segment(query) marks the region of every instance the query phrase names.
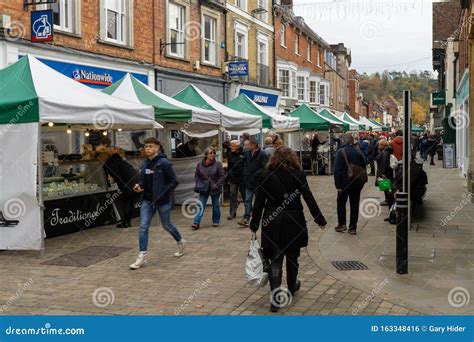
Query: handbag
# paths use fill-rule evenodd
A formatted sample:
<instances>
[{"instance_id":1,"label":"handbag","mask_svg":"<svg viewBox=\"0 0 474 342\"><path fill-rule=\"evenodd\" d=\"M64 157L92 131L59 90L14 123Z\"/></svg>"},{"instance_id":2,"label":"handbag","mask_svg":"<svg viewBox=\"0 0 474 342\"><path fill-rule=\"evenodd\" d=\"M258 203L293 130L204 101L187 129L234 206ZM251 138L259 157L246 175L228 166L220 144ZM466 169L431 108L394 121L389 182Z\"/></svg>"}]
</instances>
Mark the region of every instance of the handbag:
<instances>
[{"instance_id":1,"label":"handbag","mask_svg":"<svg viewBox=\"0 0 474 342\"><path fill-rule=\"evenodd\" d=\"M210 182L209 178L202 173L199 169L197 169L201 176L205 177L207 179L199 179L196 183L194 188L194 192L201 194L202 193L208 193L210 188Z\"/></svg>"},{"instance_id":2,"label":"handbag","mask_svg":"<svg viewBox=\"0 0 474 342\"><path fill-rule=\"evenodd\" d=\"M357 183L364 184L368 181L368 177L366 167L362 167L355 164L349 162L344 148L342 151L347 167L348 177L349 181Z\"/></svg>"},{"instance_id":3,"label":"handbag","mask_svg":"<svg viewBox=\"0 0 474 342\"><path fill-rule=\"evenodd\" d=\"M266 271L266 267L260 246L255 233L253 233L251 238L250 245L245 265L246 279L249 284L260 287L264 287L268 281L268 274Z\"/></svg>"},{"instance_id":4,"label":"handbag","mask_svg":"<svg viewBox=\"0 0 474 342\"><path fill-rule=\"evenodd\" d=\"M388 178L386 179L381 179L377 181L378 186L380 191L390 191L392 186L392 182L390 178L389 180Z\"/></svg>"},{"instance_id":5,"label":"handbag","mask_svg":"<svg viewBox=\"0 0 474 342\"><path fill-rule=\"evenodd\" d=\"M394 154L390 154L390 167L392 170L396 170L397 169L399 164L398 165L398 160L395 156Z\"/></svg>"}]
</instances>

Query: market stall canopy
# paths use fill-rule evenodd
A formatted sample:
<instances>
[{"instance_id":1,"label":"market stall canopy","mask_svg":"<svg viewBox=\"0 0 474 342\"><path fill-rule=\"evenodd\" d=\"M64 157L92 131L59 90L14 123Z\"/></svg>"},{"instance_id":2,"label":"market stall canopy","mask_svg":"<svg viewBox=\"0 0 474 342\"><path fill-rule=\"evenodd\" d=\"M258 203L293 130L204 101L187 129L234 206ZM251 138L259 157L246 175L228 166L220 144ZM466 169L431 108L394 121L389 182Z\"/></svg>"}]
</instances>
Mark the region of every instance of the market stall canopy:
<instances>
[{"instance_id":1,"label":"market stall canopy","mask_svg":"<svg viewBox=\"0 0 474 342\"><path fill-rule=\"evenodd\" d=\"M228 107L248 114L261 116L262 120L262 124L263 128L268 128L273 129L276 131L293 131L299 129L299 119L282 115L271 113L253 101L245 94L241 94L235 98L231 101L224 105Z\"/></svg>"},{"instance_id":2,"label":"market stall canopy","mask_svg":"<svg viewBox=\"0 0 474 342\"><path fill-rule=\"evenodd\" d=\"M373 119L368 118L370 119L368 120L372 122L376 125L382 128L382 131L388 131L388 128L382 124L377 121Z\"/></svg>"},{"instance_id":3,"label":"market stall canopy","mask_svg":"<svg viewBox=\"0 0 474 342\"><path fill-rule=\"evenodd\" d=\"M328 110L326 109L322 109L319 113L320 115L329 120L335 121L336 122L342 125L345 132L348 131L354 131L358 130L358 125L354 124L355 123L345 121L341 118L339 118Z\"/></svg>"},{"instance_id":4,"label":"market stall canopy","mask_svg":"<svg viewBox=\"0 0 474 342\"><path fill-rule=\"evenodd\" d=\"M199 108L218 111L222 116L222 126L228 130L233 131L240 131L252 128L262 128L262 119L260 116L250 115L223 105L206 94L194 85L189 85L174 96L172 97L177 100Z\"/></svg>"},{"instance_id":5,"label":"market stall canopy","mask_svg":"<svg viewBox=\"0 0 474 342\"><path fill-rule=\"evenodd\" d=\"M368 129L365 124L360 123L360 122L345 112L342 115L342 119L343 119L348 122L352 122L352 123L357 125L359 126L359 130L364 130Z\"/></svg>"},{"instance_id":6,"label":"market stall canopy","mask_svg":"<svg viewBox=\"0 0 474 342\"><path fill-rule=\"evenodd\" d=\"M300 122L300 128L304 130L325 131L329 131L333 124L340 125L339 123L333 122L324 118L314 111L306 104L303 104L291 112L290 116L295 118L299 118Z\"/></svg>"},{"instance_id":7,"label":"market stall canopy","mask_svg":"<svg viewBox=\"0 0 474 342\"><path fill-rule=\"evenodd\" d=\"M421 133L425 131L425 129L414 124L412 124L411 127L411 132L414 133Z\"/></svg>"},{"instance_id":8,"label":"market stall canopy","mask_svg":"<svg viewBox=\"0 0 474 342\"><path fill-rule=\"evenodd\" d=\"M220 115L217 111L204 109L192 106L165 95L155 90L138 80L131 74L127 73L123 78L101 91L118 98L132 102L145 104L153 106L155 111L155 120L163 122L187 122L190 124L219 125L220 121Z\"/></svg>"},{"instance_id":9,"label":"market stall canopy","mask_svg":"<svg viewBox=\"0 0 474 342\"><path fill-rule=\"evenodd\" d=\"M359 122L363 124L372 131L376 132L380 132L382 131L382 127L374 123L365 117L360 117L359 120Z\"/></svg>"},{"instance_id":10,"label":"market stall canopy","mask_svg":"<svg viewBox=\"0 0 474 342\"><path fill-rule=\"evenodd\" d=\"M0 124L13 124L38 122L43 123L49 122L73 124L89 124L98 127L111 128L115 126L131 126L136 125L153 127L154 123L153 108L150 106L121 100L99 92L71 79L47 66L32 56L26 55L16 62L0 71Z\"/></svg>"}]
</instances>

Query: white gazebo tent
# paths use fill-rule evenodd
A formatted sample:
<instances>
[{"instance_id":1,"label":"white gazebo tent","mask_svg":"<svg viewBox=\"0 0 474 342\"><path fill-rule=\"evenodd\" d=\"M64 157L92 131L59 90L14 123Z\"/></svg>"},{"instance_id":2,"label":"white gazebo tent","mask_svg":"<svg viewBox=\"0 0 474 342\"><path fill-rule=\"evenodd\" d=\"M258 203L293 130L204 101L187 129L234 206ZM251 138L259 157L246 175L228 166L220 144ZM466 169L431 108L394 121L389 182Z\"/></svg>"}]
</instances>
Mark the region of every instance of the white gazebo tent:
<instances>
[{"instance_id":1,"label":"white gazebo tent","mask_svg":"<svg viewBox=\"0 0 474 342\"><path fill-rule=\"evenodd\" d=\"M28 54L12 65L0 70L0 144L2 148L0 152L0 208L1 212L0 225L7 226L11 221L16 227L0 229L0 249L42 249L44 235L42 214L43 200L42 194L41 125L47 123L91 126L95 129L154 127L153 107L130 102L111 97L79 83L52 69Z\"/></svg>"},{"instance_id":2,"label":"white gazebo tent","mask_svg":"<svg viewBox=\"0 0 474 342\"><path fill-rule=\"evenodd\" d=\"M366 118L361 116L360 118L359 116L359 122L367 127L369 127L371 131L376 132L380 132L382 131L382 127L375 124Z\"/></svg>"}]
</instances>

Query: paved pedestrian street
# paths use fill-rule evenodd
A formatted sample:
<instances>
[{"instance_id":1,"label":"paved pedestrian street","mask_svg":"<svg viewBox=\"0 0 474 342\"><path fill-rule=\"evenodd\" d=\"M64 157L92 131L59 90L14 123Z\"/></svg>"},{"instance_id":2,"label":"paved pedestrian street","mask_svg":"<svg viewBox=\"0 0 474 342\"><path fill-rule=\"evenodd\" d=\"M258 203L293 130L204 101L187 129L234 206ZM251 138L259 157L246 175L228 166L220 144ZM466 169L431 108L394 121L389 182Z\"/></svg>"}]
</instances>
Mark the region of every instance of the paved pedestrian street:
<instances>
[{"instance_id":1,"label":"paved pedestrian street","mask_svg":"<svg viewBox=\"0 0 474 342\"><path fill-rule=\"evenodd\" d=\"M302 253L300 260L300 278L303 285L294 298L288 298L288 305L275 314L269 312L270 288L255 288L245 283L244 264L251 234L248 229L239 227L236 220L226 221L228 206L222 209L223 224L218 228L211 228L210 211L208 206L200 230L192 231L190 227L192 220L184 216L180 206L173 211L174 221L187 241L186 254L181 258L174 258L176 243L160 226L151 228L148 266L132 272L127 266L136 259L138 244L138 221L129 229L118 229L113 226L93 229L46 240L44 255L29 251L0 251L0 310L2 314L23 315L265 315L406 315L473 314L473 304L469 302L469 289L473 289L473 242L474 220L473 204L463 201L466 195L465 182L456 169L450 170L424 164L429 180L424 217L419 212L409 235L409 275L399 276L395 273L395 227L382 220L387 217L388 209L377 205L383 194L374 187L374 178L370 177L362 195L358 236L336 233L335 192L332 176L308 176L310 186L329 223L325 231L321 231L314 223L309 224L310 244ZM86 248L92 246L128 247L117 256L86 267L56 266L43 264L59 256ZM369 269L353 271L337 271L331 261L362 261Z\"/></svg>"}]
</instances>

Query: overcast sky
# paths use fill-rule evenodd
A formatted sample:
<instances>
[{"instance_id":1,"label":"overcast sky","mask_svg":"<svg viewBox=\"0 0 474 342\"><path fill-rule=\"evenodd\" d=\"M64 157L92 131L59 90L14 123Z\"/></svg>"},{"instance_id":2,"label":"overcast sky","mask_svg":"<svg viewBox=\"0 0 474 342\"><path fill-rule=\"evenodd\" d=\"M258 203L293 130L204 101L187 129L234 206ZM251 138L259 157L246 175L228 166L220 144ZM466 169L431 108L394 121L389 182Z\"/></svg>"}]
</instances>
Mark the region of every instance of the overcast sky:
<instances>
[{"instance_id":1,"label":"overcast sky","mask_svg":"<svg viewBox=\"0 0 474 342\"><path fill-rule=\"evenodd\" d=\"M386 70L404 70L408 72L414 70L427 70L432 71L431 59L432 33L432 2L427 0L294 0L294 11L296 15L303 16L314 31L330 44L342 42L352 50L352 68L357 69L359 73L370 73Z\"/></svg>"}]
</instances>

